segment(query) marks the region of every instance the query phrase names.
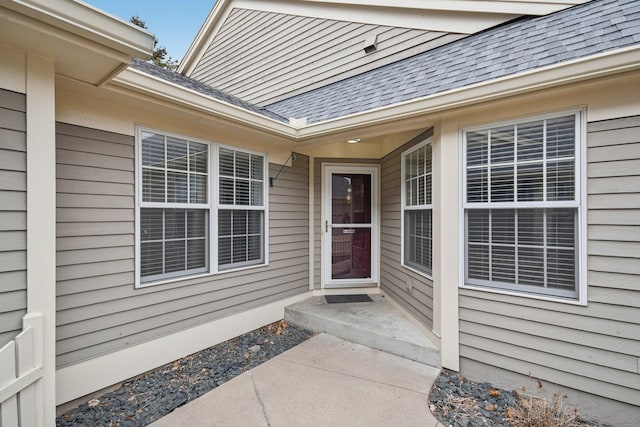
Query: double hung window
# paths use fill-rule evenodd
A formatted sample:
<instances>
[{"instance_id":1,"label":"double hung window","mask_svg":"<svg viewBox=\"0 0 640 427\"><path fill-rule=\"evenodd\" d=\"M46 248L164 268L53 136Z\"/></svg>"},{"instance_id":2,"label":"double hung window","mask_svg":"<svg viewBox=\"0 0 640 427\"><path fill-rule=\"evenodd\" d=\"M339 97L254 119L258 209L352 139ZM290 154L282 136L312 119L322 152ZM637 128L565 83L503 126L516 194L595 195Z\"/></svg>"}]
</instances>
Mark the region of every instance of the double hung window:
<instances>
[{"instance_id":1,"label":"double hung window","mask_svg":"<svg viewBox=\"0 0 640 427\"><path fill-rule=\"evenodd\" d=\"M209 143L147 130L139 129L138 133L137 238L137 283L142 286L161 281L265 263L265 156L223 147ZM211 236L218 236L212 243Z\"/></svg>"},{"instance_id":2,"label":"double hung window","mask_svg":"<svg viewBox=\"0 0 640 427\"><path fill-rule=\"evenodd\" d=\"M465 228L465 284L559 297L577 298L579 289L580 229L580 178L581 113L569 113L518 122L464 130L465 178L464 210Z\"/></svg>"},{"instance_id":3,"label":"double hung window","mask_svg":"<svg viewBox=\"0 0 640 427\"><path fill-rule=\"evenodd\" d=\"M264 199L264 156L234 150L220 147L219 152L219 200L218 223L218 262L221 269L238 267L264 262L264 212L265 208Z\"/></svg>"},{"instance_id":4,"label":"double hung window","mask_svg":"<svg viewBox=\"0 0 640 427\"><path fill-rule=\"evenodd\" d=\"M432 217L432 145L430 139L403 153L402 157L403 161L402 165L403 189L402 204L404 221L403 226L403 264L426 274L432 275L432 242L433 238Z\"/></svg>"}]
</instances>

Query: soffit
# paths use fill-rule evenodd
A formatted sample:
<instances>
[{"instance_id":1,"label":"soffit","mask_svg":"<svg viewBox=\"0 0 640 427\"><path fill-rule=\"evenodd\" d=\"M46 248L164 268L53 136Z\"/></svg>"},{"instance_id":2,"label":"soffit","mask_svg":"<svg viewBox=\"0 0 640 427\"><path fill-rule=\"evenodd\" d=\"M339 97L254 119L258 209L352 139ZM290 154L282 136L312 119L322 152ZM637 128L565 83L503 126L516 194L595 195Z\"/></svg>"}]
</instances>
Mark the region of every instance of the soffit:
<instances>
[{"instance_id":1,"label":"soffit","mask_svg":"<svg viewBox=\"0 0 640 427\"><path fill-rule=\"evenodd\" d=\"M149 33L82 3L70 0L12 0L0 2L0 39L3 44L23 50L28 53L49 57L54 60L56 73L84 82L96 85L101 85L131 62L131 57L147 57L153 49L154 37Z\"/></svg>"}]
</instances>

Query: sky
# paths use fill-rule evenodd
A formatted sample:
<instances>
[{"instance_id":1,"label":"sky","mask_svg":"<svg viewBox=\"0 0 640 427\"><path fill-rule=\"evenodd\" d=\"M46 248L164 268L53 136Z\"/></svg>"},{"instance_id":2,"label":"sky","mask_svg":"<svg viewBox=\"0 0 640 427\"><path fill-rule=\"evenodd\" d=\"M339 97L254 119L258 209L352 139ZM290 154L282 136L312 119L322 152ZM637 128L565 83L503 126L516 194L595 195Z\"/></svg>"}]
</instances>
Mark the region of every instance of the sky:
<instances>
[{"instance_id":1,"label":"sky","mask_svg":"<svg viewBox=\"0 0 640 427\"><path fill-rule=\"evenodd\" d=\"M159 46L167 47L168 55L177 61L181 60L213 7L215 0L83 0L84 2L128 22L131 16L136 15L145 22L149 31L154 34L159 41Z\"/></svg>"}]
</instances>

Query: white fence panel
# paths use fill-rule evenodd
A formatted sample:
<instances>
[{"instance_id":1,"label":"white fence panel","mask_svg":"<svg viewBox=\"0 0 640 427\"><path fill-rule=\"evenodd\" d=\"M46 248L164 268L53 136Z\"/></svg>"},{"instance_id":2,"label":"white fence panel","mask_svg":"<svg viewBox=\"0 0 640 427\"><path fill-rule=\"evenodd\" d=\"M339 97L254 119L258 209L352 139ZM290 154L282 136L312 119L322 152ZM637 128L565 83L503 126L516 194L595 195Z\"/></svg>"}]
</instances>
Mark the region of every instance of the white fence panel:
<instances>
[{"instance_id":1,"label":"white fence panel","mask_svg":"<svg viewBox=\"0 0 640 427\"><path fill-rule=\"evenodd\" d=\"M13 340L0 349L0 427L36 427L44 425L43 414L43 391L40 379L43 374L42 364L43 358L42 314L34 313L23 316L23 331Z\"/></svg>"}]
</instances>

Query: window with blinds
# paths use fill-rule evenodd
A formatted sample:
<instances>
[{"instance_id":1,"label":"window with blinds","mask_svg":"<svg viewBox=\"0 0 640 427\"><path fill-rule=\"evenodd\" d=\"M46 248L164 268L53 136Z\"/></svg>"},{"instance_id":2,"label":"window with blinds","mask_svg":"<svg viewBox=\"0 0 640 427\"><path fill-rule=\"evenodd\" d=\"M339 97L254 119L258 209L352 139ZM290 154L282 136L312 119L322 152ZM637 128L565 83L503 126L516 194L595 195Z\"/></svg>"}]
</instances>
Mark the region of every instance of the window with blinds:
<instances>
[{"instance_id":1,"label":"window with blinds","mask_svg":"<svg viewBox=\"0 0 640 427\"><path fill-rule=\"evenodd\" d=\"M264 263L264 230L265 204L264 200L265 182L264 176L265 162L265 156L219 147L219 200L218 223L218 265L220 269L226 269Z\"/></svg>"},{"instance_id":2,"label":"window with blinds","mask_svg":"<svg viewBox=\"0 0 640 427\"><path fill-rule=\"evenodd\" d=\"M430 139L403 153L402 158L403 195L402 193L403 225L403 264L427 274L432 275L432 240L433 236L432 223L432 145Z\"/></svg>"},{"instance_id":3,"label":"window with blinds","mask_svg":"<svg viewBox=\"0 0 640 427\"><path fill-rule=\"evenodd\" d=\"M266 234L265 225L267 198L266 189L266 156L211 143L139 128L137 132L136 231L136 286L145 286L197 275L212 274L232 269L266 263Z\"/></svg>"},{"instance_id":4,"label":"window with blinds","mask_svg":"<svg viewBox=\"0 0 640 427\"><path fill-rule=\"evenodd\" d=\"M504 125L464 130L465 178L465 284L498 288L561 297L577 298L578 294L580 199L576 150L580 147L579 134L579 114L575 113Z\"/></svg>"},{"instance_id":5,"label":"window with blinds","mask_svg":"<svg viewBox=\"0 0 640 427\"><path fill-rule=\"evenodd\" d=\"M209 215L208 190L209 162L208 145L196 142L150 132L141 132L141 196L139 218L140 258L140 274L141 282L145 282L208 271L208 219Z\"/></svg>"}]
</instances>

